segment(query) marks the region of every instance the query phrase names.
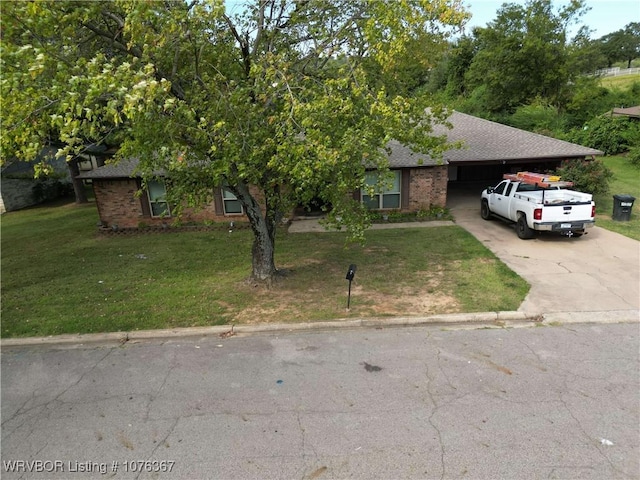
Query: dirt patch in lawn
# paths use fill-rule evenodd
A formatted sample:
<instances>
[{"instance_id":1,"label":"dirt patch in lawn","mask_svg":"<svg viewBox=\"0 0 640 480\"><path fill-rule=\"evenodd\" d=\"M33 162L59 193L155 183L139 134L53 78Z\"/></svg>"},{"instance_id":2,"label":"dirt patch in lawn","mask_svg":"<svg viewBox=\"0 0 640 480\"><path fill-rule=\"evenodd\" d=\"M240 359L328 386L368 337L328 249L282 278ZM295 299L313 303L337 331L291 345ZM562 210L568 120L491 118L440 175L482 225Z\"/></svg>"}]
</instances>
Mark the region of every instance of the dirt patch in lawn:
<instances>
[{"instance_id":1,"label":"dirt patch in lawn","mask_svg":"<svg viewBox=\"0 0 640 480\"><path fill-rule=\"evenodd\" d=\"M374 316L420 316L460 312L462 307L459 301L452 295L446 293L444 268L436 268L429 272L416 272L416 281L409 285L398 285L395 290L386 286L383 291L369 286L358 285L357 281L353 283L351 291L351 309L346 311L347 295L347 283L344 284L344 290L324 290L314 285L302 291L299 284L295 284L295 274L283 281L294 281L288 288L281 285L277 288L268 289L264 287L243 285L243 288L252 288L253 303L235 315L234 322L244 324L293 322L300 321L319 321L340 318L348 318Z\"/></svg>"}]
</instances>

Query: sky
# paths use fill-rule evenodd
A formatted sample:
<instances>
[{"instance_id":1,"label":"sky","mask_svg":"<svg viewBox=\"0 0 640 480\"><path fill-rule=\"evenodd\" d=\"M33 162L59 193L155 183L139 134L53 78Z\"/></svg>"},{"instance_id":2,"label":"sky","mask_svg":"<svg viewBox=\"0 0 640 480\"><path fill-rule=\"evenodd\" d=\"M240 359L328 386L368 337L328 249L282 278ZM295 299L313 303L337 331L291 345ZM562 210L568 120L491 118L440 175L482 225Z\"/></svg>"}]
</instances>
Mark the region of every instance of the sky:
<instances>
[{"instance_id":1,"label":"sky","mask_svg":"<svg viewBox=\"0 0 640 480\"><path fill-rule=\"evenodd\" d=\"M622 29L631 22L640 22L640 0L586 0L586 5L592 9L580 19L582 24L586 25L595 32L590 35L593 40L613 32ZM464 32L470 34L474 26L484 27L489 22L495 20L497 11L503 3L513 3L525 5L525 1L517 0L465 0L464 3L473 15ZM553 2L558 6L568 5L569 0Z\"/></svg>"}]
</instances>

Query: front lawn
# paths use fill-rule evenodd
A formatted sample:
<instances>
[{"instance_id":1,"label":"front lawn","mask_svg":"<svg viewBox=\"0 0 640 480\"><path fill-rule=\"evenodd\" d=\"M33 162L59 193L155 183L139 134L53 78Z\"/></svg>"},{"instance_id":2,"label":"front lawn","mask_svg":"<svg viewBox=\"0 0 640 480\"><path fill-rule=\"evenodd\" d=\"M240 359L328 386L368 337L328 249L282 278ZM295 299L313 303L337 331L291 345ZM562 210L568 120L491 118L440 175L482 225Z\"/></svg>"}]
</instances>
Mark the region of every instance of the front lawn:
<instances>
[{"instance_id":1,"label":"front lawn","mask_svg":"<svg viewBox=\"0 0 640 480\"><path fill-rule=\"evenodd\" d=\"M528 285L469 234L458 226L368 231L366 245L345 247L343 233L278 234L276 261L285 274L273 289L269 290L246 281L250 271L251 232L247 229L230 232L225 229L200 232L154 233L123 236L100 236L96 230L98 216L94 205L57 204L2 215L2 337L13 337L246 323L315 321L370 316L416 315L517 309L528 291ZM351 310L346 312L347 290L346 271L350 262L358 265L352 289Z\"/></svg>"}]
</instances>

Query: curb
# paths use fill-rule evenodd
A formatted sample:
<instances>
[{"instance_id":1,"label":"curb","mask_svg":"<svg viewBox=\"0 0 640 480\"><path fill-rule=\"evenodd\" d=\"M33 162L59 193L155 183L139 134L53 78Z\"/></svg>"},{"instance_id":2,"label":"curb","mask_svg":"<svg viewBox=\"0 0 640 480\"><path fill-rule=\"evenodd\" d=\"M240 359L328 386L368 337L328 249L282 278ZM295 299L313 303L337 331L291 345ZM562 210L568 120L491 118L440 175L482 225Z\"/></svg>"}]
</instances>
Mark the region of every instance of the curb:
<instances>
[{"instance_id":1,"label":"curb","mask_svg":"<svg viewBox=\"0 0 640 480\"><path fill-rule=\"evenodd\" d=\"M372 328L422 326L452 327L473 329L484 328L499 328L530 327L536 325L554 325L578 323L627 323L640 322L640 310L623 310L621 311L575 312L557 312L544 315L524 312L510 311L434 315L425 317L403 317L340 319L332 321L246 325L224 325L205 327L198 327L89 334L71 334L55 336L1 339L0 347L34 346L39 345L80 345L106 343L118 343L123 344L129 341L158 340L189 337L230 336L231 329L236 334L313 331L358 328Z\"/></svg>"}]
</instances>

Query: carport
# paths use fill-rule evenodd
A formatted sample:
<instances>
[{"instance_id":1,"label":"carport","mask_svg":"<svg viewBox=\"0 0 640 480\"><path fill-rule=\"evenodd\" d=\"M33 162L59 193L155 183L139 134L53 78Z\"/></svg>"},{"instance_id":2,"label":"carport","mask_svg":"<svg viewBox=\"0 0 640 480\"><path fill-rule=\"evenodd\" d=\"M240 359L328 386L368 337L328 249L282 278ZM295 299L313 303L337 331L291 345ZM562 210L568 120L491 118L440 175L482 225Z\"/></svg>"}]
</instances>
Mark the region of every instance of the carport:
<instances>
[{"instance_id":1,"label":"carport","mask_svg":"<svg viewBox=\"0 0 640 480\"><path fill-rule=\"evenodd\" d=\"M469 115L454 111L448 120L454 128L448 129L439 125L434 130L435 134L446 135L449 142L463 142L463 149L453 149L445 152L443 158L448 166L448 180L447 205L457 202L455 196L475 192L479 195L483 187L497 183L504 173L514 173L525 170L539 172L545 172L557 169L563 161L572 159L591 160L604 152L590 148L512 127Z\"/></svg>"}]
</instances>

